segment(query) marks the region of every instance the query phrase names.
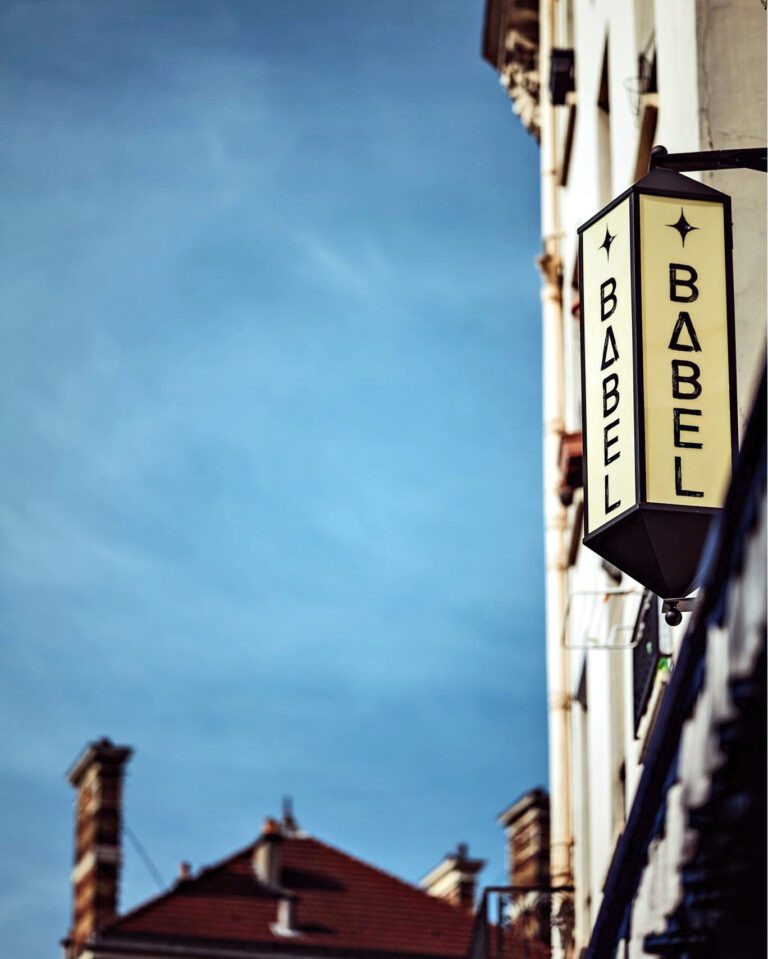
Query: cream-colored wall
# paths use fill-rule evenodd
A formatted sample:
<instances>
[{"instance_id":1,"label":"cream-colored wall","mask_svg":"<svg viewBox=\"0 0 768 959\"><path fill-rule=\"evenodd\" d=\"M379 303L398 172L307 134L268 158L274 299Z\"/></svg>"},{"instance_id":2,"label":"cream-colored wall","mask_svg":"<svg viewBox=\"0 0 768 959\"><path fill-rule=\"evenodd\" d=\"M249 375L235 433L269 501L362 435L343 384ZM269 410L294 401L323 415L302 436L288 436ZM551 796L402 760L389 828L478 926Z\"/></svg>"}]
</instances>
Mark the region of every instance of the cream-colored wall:
<instances>
[{"instance_id":1,"label":"cream-colored wall","mask_svg":"<svg viewBox=\"0 0 768 959\"><path fill-rule=\"evenodd\" d=\"M561 253L563 258L563 310L565 429L580 428L579 325L570 317L574 294L570 287L577 255L576 228L632 183L636 163L640 121L633 111L629 89L638 72L637 56L655 34L659 96L658 124L654 140L673 152L765 145L765 13L757 0L573 0L577 117L567 187L560 190ZM631 656L628 652L574 649L569 654L570 684L573 695L587 661L587 711L575 705L571 728L572 808L577 948L586 944L621 823L616 823L622 797L628 810L641 773L640 756L649 721L641 726L642 738L634 739ZM738 171L697 177L733 196L735 293L740 421L748 411L752 386L760 366L765 338L765 174ZM596 556L582 545L568 576L568 592L613 587ZM597 101L606 36L609 43L610 147L599 162L600 122ZM632 622L638 597L613 601L601 627L605 641L612 621ZM568 643L577 647L585 629L578 616L569 617ZM566 25L568 0L557 0L560 24ZM621 764L625 764L625 786L618 781ZM678 642L685 623L673 631ZM610 181L598 171L610 168ZM634 586L625 576L621 587ZM555 42L568 46L565 35ZM571 523L576 509L569 509Z\"/></svg>"},{"instance_id":2,"label":"cream-colored wall","mask_svg":"<svg viewBox=\"0 0 768 959\"><path fill-rule=\"evenodd\" d=\"M766 146L766 15L761 3L750 0L698 0L696 36L700 53L698 66L700 139L702 149L729 149ZM757 377L760 373L765 343L766 293L766 174L748 171L725 171L703 175L701 180L732 196L734 231L734 277L739 420L742 427L750 408Z\"/></svg>"},{"instance_id":3,"label":"cream-colored wall","mask_svg":"<svg viewBox=\"0 0 768 959\"><path fill-rule=\"evenodd\" d=\"M657 58L657 74L659 93L659 112L655 142L666 146L669 152L683 152L703 149L699 133L699 96L696 49L696 0L655 0L655 27Z\"/></svg>"},{"instance_id":4,"label":"cream-colored wall","mask_svg":"<svg viewBox=\"0 0 768 959\"><path fill-rule=\"evenodd\" d=\"M569 314L574 295L570 288L578 251L576 228L628 184L633 170L637 128L624 80L636 72L635 10L629 1L574 0L577 115L568 186L561 191L561 214L564 285L564 316L566 429L578 429L581 423L579 349L579 326ZM587 710L577 707L572 728L574 867L577 948L585 944L600 902L601 892L620 824L617 814L623 797L618 773L626 748L625 654L604 649L575 649L570 653L571 687L574 694L586 662ZM613 585L602 568L600 558L581 545L575 566L569 572L569 589L573 597L568 640L577 648L595 631L606 639L612 624L624 622L624 601L613 600L601 611L599 599L578 598L579 591L607 589ZM606 38L608 43L610 117L609 144L600 132L601 115L597 107ZM597 153L603 149L602 161L597 163Z\"/></svg>"}]
</instances>

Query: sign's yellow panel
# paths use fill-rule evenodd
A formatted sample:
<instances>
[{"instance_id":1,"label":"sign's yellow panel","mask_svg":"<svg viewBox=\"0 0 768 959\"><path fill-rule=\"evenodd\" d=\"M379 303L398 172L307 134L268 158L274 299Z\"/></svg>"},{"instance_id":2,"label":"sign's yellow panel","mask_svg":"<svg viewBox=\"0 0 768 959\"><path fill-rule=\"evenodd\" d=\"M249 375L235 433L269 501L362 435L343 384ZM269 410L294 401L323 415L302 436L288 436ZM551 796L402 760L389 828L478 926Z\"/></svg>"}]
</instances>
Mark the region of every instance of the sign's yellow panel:
<instances>
[{"instance_id":1,"label":"sign's yellow panel","mask_svg":"<svg viewBox=\"0 0 768 959\"><path fill-rule=\"evenodd\" d=\"M652 503L712 507L721 507L731 470L731 443L724 212L722 203L640 194L640 250L646 475L646 501Z\"/></svg>"},{"instance_id":2,"label":"sign's yellow panel","mask_svg":"<svg viewBox=\"0 0 768 959\"><path fill-rule=\"evenodd\" d=\"M631 236L630 201L628 197L585 230L582 236L582 313L584 344L584 390L587 480L588 496L586 533L592 532L630 509L637 502L635 472L634 374L631 280Z\"/></svg>"}]
</instances>

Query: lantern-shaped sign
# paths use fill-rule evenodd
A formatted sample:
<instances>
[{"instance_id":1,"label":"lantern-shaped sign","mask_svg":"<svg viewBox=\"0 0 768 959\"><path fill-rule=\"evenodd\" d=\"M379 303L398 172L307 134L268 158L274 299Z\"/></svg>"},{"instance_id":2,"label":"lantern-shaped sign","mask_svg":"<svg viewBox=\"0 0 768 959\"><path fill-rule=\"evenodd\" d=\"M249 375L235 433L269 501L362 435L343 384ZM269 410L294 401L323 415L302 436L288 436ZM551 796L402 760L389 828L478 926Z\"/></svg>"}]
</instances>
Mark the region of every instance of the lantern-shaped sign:
<instances>
[{"instance_id":1,"label":"lantern-shaped sign","mask_svg":"<svg viewBox=\"0 0 768 959\"><path fill-rule=\"evenodd\" d=\"M585 545L665 599L685 596L692 586L711 517L722 504L737 447L730 197L679 174L661 169L651 172L580 228L579 266L582 325L581 347L585 496Z\"/></svg>"}]
</instances>

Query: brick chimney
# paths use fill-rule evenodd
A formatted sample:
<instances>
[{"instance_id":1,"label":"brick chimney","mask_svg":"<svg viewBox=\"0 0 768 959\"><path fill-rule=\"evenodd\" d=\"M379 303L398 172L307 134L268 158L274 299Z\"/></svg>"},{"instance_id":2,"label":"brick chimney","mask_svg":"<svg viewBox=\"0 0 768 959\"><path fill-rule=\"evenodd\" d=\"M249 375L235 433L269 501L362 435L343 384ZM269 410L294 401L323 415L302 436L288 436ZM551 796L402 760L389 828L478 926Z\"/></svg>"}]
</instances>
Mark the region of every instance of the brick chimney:
<instances>
[{"instance_id":1,"label":"brick chimney","mask_svg":"<svg viewBox=\"0 0 768 959\"><path fill-rule=\"evenodd\" d=\"M73 911L69 942L75 952L107 921L117 914L121 857L121 818L124 768L133 751L128 747L115 746L107 737L88 745L68 774L68 780L77 791L76 805L74 866L71 877L73 889Z\"/></svg>"},{"instance_id":2,"label":"brick chimney","mask_svg":"<svg viewBox=\"0 0 768 959\"><path fill-rule=\"evenodd\" d=\"M526 793L500 815L499 824L504 827L507 839L507 865L510 885L544 888L550 885L549 836L549 797L546 791L539 788Z\"/></svg>"},{"instance_id":3,"label":"brick chimney","mask_svg":"<svg viewBox=\"0 0 768 959\"><path fill-rule=\"evenodd\" d=\"M485 865L485 860L470 859L467 844L459 843L455 852L447 854L442 861L421 880L419 885L430 895L445 899L464 909L473 910L474 906L477 875Z\"/></svg>"}]
</instances>

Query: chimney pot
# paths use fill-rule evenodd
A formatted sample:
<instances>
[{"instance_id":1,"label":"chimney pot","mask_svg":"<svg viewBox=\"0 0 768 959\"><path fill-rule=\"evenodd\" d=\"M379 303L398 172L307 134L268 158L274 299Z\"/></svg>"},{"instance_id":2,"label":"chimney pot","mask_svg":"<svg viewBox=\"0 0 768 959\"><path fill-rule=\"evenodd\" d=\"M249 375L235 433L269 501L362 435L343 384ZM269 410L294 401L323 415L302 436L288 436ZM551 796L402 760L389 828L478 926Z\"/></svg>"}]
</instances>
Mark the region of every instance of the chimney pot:
<instances>
[{"instance_id":1,"label":"chimney pot","mask_svg":"<svg viewBox=\"0 0 768 959\"><path fill-rule=\"evenodd\" d=\"M445 899L461 908L472 910L474 905L477 876L485 864L483 860L470 858L468 843L458 843L455 852L447 854L441 863L422 879L420 885L428 894Z\"/></svg>"},{"instance_id":2,"label":"chimney pot","mask_svg":"<svg viewBox=\"0 0 768 959\"><path fill-rule=\"evenodd\" d=\"M271 925L272 932L276 935L291 937L299 935L299 931L297 927L297 904L295 896L291 895L285 895L278 900L277 922Z\"/></svg>"},{"instance_id":3,"label":"chimney pot","mask_svg":"<svg viewBox=\"0 0 768 959\"><path fill-rule=\"evenodd\" d=\"M256 845L253 857L253 866L258 879L263 883L276 888L281 886L282 872L281 864L283 835L279 823L271 817L265 821L261 836Z\"/></svg>"},{"instance_id":4,"label":"chimney pot","mask_svg":"<svg viewBox=\"0 0 768 959\"><path fill-rule=\"evenodd\" d=\"M186 861L181 861L179 868L179 880L189 880L192 876L192 872L190 863Z\"/></svg>"}]
</instances>

